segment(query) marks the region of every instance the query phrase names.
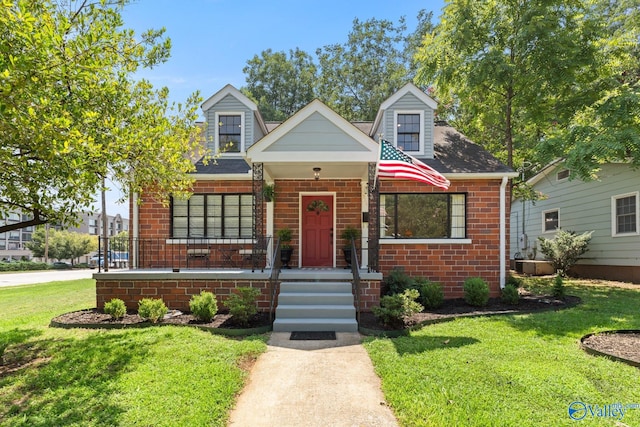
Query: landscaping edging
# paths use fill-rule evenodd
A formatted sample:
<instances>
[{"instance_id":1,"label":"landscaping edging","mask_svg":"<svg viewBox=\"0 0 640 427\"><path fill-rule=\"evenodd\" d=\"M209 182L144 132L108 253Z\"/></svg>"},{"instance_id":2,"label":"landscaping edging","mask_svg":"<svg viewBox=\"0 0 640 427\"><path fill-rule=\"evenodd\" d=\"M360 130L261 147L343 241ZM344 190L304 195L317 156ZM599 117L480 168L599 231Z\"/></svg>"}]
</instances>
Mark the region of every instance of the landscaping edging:
<instances>
[{"instance_id":1,"label":"landscaping edging","mask_svg":"<svg viewBox=\"0 0 640 427\"><path fill-rule=\"evenodd\" d=\"M580 339L580 347L588 354L608 358L608 359L621 362L640 369L640 362L638 362L608 353L597 350L591 347L584 343L587 339L593 336L601 335L622 334L640 334L640 330L611 330L594 333L591 333L584 336Z\"/></svg>"}]
</instances>

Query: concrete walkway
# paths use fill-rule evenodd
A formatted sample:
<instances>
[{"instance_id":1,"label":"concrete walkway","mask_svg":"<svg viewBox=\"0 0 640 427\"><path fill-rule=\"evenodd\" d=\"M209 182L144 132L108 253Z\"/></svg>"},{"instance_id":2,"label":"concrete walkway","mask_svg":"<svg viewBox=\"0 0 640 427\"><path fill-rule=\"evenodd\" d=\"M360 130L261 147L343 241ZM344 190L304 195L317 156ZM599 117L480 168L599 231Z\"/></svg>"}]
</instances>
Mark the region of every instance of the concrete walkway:
<instances>
[{"instance_id":1,"label":"concrete walkway","mask_svg":"<svg viewBox=\"0 0 640 427\"><path fill-rule=\"evenodd\" d=\"M290 333L272 333L268 346L268 350L259 357L250 374L248 382L241 394L235 407L230 416L229 426L238 427L274 426L283 427L293 426L318 427L366 426L371 427L398 427L397 422L392 412L385 402L380 387L380 380L374 372L369 356L361 344L361 336L357 333L337 333L337 341L289 341Z\"/></svg>"}]
</instances>

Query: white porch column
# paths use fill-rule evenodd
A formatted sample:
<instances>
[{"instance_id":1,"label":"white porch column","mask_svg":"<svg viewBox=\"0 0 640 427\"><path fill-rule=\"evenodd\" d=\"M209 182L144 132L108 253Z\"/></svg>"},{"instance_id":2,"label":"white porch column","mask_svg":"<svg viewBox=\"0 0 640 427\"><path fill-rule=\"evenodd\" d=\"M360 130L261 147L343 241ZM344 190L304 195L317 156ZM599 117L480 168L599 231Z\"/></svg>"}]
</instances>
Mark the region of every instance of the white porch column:
<instances>
[{"instance_id":1,"label":"white porch column","mask_svg":"<svg viewBox=\"0 0 640 427\"><path fill-rule=\"evenodd\" d=\"M499 230L500 250L499 248L500 256L500 266L499 279L500 289L504 289L506 281L506 209L506 188L508 181L508 176L503 176L500 188L500 219Z\"/></svg>"},{"instance_id":2,"label":"white porch column","mask_svg":"<svg viewBox=\"0 0 640 427\"><path fill-rule=\"evenodd\" d=\"M368 238L369 222L361 222L361 255L360 268L368 268ZM368 212L369 208L368 203L368 179L361 179L361 213ZM360 221L362 221L362 217L361 215Z\"/></svg>"}]
</instances>

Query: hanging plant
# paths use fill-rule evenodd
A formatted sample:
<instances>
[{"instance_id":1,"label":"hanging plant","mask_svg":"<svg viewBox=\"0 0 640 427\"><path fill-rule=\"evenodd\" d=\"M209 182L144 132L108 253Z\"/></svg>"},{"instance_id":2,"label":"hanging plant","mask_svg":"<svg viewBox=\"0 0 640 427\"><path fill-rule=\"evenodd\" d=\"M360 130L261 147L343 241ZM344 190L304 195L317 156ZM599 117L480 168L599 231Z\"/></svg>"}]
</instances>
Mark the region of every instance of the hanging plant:
<instances>
[{"instance_id":1,"label":"hanging plant","mask_svg":"<svg viewBox=\"0 0 640 427\"><path fill-rule=\"evenodd\" d=\"M315 211L317 215L319 215L321 211L327 211L329 210L329 206L322 200L317 199L309 203L307 207L307 211L311 211L309 212Z\"/></svg>"}]
</instances>

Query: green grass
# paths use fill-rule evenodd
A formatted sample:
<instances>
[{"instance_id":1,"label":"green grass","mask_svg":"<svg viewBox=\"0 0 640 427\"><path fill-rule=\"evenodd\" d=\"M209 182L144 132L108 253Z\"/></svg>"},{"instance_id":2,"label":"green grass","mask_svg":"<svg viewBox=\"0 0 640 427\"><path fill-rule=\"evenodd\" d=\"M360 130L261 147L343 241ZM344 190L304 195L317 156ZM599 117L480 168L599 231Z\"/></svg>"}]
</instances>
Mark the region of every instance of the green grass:
<instances>
[{"instance_id":1,"label":"green grass","mask_svg":"<svg viewBox=\"0 0 640 427\"><path fill-rule=\"evenodd\" d=\"M368 339L365 345L381 378L386 398L403 426L563 426L591 426L616 425L615 420L588 416L578 422L568 417L568 404L578 401L601 406L613 403L631 404L640 402L640 369L603 358L590 356L579 348L579 338L588 333L613 329L640 329L640 289L623 289L581 286L575 281L567 281L567 294L580 296L584 303L572 309L534 314L460 319L424 327L408 336L394 339ZM627 411L620 425L640 426L640 408ZM549 292L551 284L538 282L533 284L539 290Z\"/></svg>"},{"instance_id":2,"label":"green grass","mask_svg":"<svg viewBox=\"0 0 640 427\"><path fill-rule=\"evenodd\" d=\"M228 413L246 378L246 372L240 368L245 362L250 361L266 349L265 337L250 337L243 340L229 339L191 328L168 326L142 329L112 330L57 329L48 327L50 319L65 312L96 306L94 280L83 280L6 288L0 288L0 353L2 360L0 367L0 426L116 426L120 425L163 426L225 425Z\"/></svg>"}]
</instances>

